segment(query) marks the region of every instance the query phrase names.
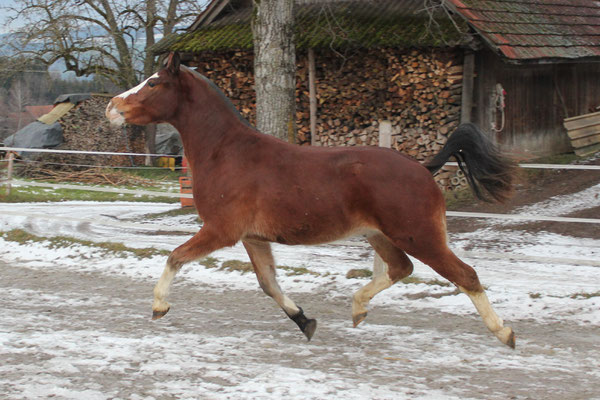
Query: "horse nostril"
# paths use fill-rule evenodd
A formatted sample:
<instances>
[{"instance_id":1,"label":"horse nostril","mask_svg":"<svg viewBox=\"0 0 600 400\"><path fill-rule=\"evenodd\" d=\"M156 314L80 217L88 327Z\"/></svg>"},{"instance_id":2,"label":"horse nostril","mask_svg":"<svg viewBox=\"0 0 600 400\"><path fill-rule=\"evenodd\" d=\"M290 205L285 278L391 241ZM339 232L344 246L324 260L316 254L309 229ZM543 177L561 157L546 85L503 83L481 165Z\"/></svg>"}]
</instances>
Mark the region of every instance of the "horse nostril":
<instances>
[{"instance_id":1,"label":"horse nostril","mask_svg":"<svg viewBox=\"0 0 600 400\"><path fill-rule=\"evenodd\" d=\"M105 111L105 114L108 118L113 107L112 101L108 103Z\"/></svg>"}]
</instances>

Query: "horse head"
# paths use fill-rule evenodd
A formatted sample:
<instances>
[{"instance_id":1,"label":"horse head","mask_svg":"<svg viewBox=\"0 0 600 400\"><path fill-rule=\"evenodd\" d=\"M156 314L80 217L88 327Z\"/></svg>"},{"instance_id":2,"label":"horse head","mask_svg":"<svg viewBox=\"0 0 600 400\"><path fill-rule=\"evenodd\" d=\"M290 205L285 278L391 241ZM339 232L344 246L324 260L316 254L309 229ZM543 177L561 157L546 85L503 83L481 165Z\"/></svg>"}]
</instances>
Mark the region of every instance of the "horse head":
<instances>
[{"instance_id":1,"label":"horse head","mask_svg":"<svg viewBox=\"0 0 600 400\"><path fill-rule=\"evenodd\" d=\"M170 53L164 67L158 72L136 86L112 98L107 106L105 114L112 124L119 125L126 123L141 125L146 125L152 123L165 122L172 118L176 112L178 104L178 94L181 88L180 73L180 58L178 53Z\"/></svg>"}]
</instances>

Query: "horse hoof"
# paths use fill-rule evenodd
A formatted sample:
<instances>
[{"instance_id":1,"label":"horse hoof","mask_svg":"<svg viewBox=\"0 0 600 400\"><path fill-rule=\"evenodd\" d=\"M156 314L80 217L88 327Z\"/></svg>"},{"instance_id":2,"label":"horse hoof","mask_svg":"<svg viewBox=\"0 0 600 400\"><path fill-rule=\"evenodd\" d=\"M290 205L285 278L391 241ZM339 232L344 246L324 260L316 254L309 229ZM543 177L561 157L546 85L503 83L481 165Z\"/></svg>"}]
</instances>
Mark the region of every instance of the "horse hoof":
<instances>
[{"instance_id":1,"label":"horse hoof","mask_svg":"<svg viewBox=\"0 0 600 400\"><path fill-rule=\"evenodd\" d=\"M505 327L495 333L499 340L505 344L513 349L515 349L516 343L515 335L511 328L509 327Z\"/></svg>"},{"instance_id":2,"label":"horse hoof","mask_svg":"<svg viewBox=\"0 0 600 400\"><path fill-rule=\"evenodd\" d=\"M303 332L307 338L308 341L310 341L317 327L317 321L314 319L307 319L306 324L303 330Z\"/></svg>"},{"instance_id":3,"label":"horse hoof","mask_svg":"<svg viewBox=\"0 0 600 400\"><path fill-rule=\"evenodd\" d=\"M152 320L156 320L161 318L165 315L166 315L170 308L167 308L167 309L163 311L159 311L153 310L152 319Z\"/></svg>"},{"instance_id":4,"label":"horse hoof","mask_svg":"<svg viewBox=\"0 0 600 400\"><path fill-rule=\"evenodd\" d=\"M363 312L365 313L356 314L358 315L353 316L353 325L355 329L366 317L367 315L367 312Z\"/></svg>"}]
</instances>

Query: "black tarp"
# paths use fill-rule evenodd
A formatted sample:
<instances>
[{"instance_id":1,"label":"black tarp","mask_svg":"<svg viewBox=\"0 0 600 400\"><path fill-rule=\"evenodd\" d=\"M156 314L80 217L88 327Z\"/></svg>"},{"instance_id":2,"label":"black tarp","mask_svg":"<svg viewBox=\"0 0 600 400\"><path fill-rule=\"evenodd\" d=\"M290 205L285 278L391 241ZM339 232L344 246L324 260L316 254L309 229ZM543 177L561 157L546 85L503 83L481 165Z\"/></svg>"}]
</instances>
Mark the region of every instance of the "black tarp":
<instances>
[{"instance_id":1,"label":"black tarp","mask_svg":"<svg viewBox=\"0 0 600 400\"><path fill-rule=\"evenodd\" d=\"M37 121L34 121L12 135L8 136L4 141L5 146L9 147L30 148L53 148L63 143L63 133L61 125L57 122L50 125Z\"/></svg>"},{"instance_id":2,"label":"black tarp","mask_svg":"<svg viewBox=\"0 0 600 400\"><path fill-rule=\"evenodd\" d=\"M183 155L183 147L180 136L177 130L171 125L166 123L162 123L157 125L156 137L155 145L157 154Z\"/></svg>"}]
</instances>

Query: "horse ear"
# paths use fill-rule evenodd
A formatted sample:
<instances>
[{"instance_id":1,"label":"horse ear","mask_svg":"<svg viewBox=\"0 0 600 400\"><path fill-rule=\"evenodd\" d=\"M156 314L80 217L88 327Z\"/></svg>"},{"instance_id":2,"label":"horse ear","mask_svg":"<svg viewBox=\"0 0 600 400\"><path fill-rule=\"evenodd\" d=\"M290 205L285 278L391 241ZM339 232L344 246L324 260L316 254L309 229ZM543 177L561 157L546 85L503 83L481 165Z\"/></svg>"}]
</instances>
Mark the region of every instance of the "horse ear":
<instances>
[{"instance_id":1,"label":"horse ear","mask_svg":"<svg viewBox=\"0 0 600 400\"><path fill-rule=\"evenodd\" d=\"M180 68L180 58L179 53L175 52L171 52L168 57L165 64L165 68L169 71L168 72L174 75L178 75Z\"/></svg>"}]
</instances>

